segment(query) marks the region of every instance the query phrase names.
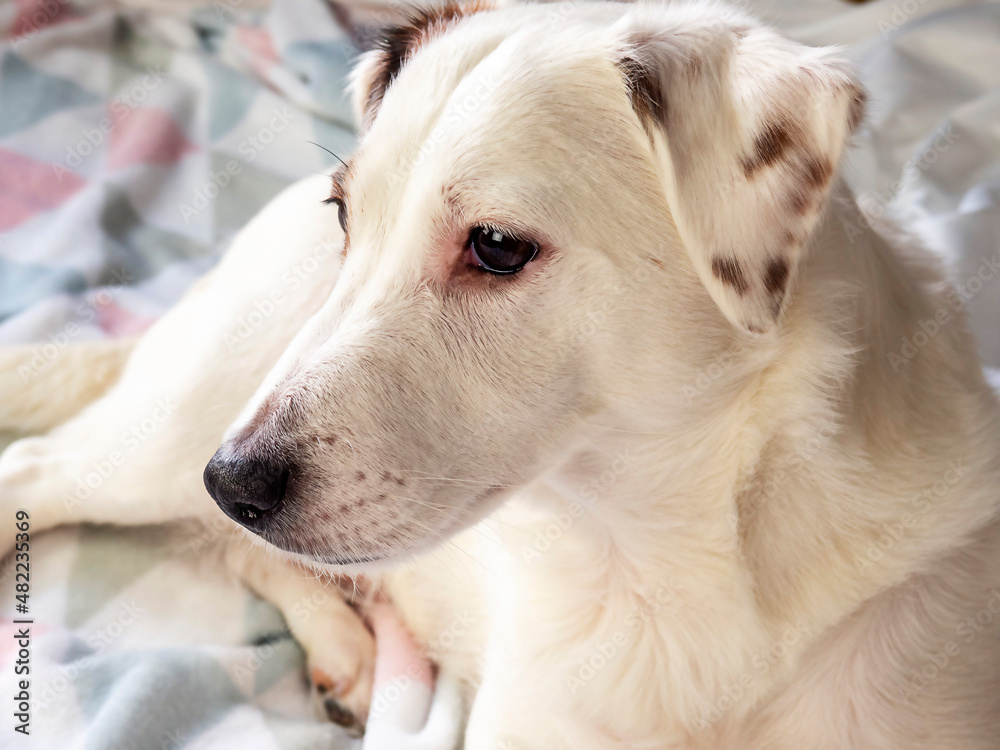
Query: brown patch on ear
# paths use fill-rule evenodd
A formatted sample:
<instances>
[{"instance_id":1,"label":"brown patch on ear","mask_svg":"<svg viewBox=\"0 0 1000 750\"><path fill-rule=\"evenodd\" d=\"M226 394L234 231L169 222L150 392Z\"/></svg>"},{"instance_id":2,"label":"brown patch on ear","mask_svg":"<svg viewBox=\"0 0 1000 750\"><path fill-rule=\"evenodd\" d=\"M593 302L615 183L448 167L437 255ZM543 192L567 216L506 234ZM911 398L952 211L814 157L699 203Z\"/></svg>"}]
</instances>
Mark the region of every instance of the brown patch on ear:
<instances>
[{"instance_id":1,"label":"brown patch on ear","mask_svg":"<svg viewBox=\"0 0 1000 750\"><path fill-rule=\"evenodd\" d=\"M456 21L478 12L491 9L492 5L485 0L476 0L470 3L449 3L439 7L416 10L407 23L389 28L381 34L376 46L380 50L379 59L374 73L365 108L366 118L369 124L374 119L386 91L405 63L421 45L430 39L443 33Z\"/></svg>"},{"instance_id":2,"label":"brown patch on ear","mask_svg":"<svg viewBox=\"0 0 1000 750\"><path fill-rule=\"evenodd\" d=\"M791 210L797 214L803 215L807 213L813 208L817 198L822 196L822 194L812 189L793 189L790 196L788 205Z\"/></svg>"},{"instance_id":3,"label":"brown patch on ear","mask_svg":"<svg viewBox=\"0 0 1000 750\"><path fill-rule=\"evenodd\" d=\"M755 140L753 155L743 158L742 165L746 176L751 179L754 174L764 167L776 163L792 145L792 139L786 127L781 123L769 123Z\"/></svg>"},{"instance_id":4,"label":"brown patch on ear","mask_svg":"<svg viewBox=\"0 0 1000 750\"><path fill-rule=\"evenodd\" d=\"M693 77L698 77L703 75L709 67L709 64L702 55L695 53L690 53L685 60L686 66L685 73Z\"/></svg>"},{"instance_id":5,"label":"brown patch on ear","mask_svg":"<svg viewBox=\"0 0 1000 750\"><path fill-rule=\"evenodd\" d=\"M824 187L831 177L833 173L833 165L828 161L823 160L819 158L808 158L805 164L805 172L807 184L814 189L820 189Z\"/></svg>"},{"instance_id":6,"label":"brown patch on ear","mask_svg":"<svg viewBox=\"0 0 1000 750\"><path fill-rule=\"evenodd\" d=\"M658 72L653 68L630 56L626 56L617 62L627 84L632 105L648 135L652 136L654 129L666 122L667 112L666 103L663 98Z\"/></svg>"},{"instance_id":7,"label":"brown patch on ear","mask_svg":"<svg viewBox=\"0 0 1000 750\"><path fill-rule=\"evenodd\" d=\"M787 260L782 257L771 259L765 270L764 281L765 287L771 296L784 295L785 287L789 274L789 265Z\"/></svg>"},{"instance_id":8,"label":"brown patch on ear","mask_svg":"<svg viewBox=\"0 0 1000 750\"><path fill-rule=\"evenodd\" d=\"M800 184L796 187L792 188L788 200L788 206L791 211L800 215L805 215L819 207L825 193L825 189L834 173L834 165L831 161L815 156L807 156L795 166L794 176L800 177Z\"/></svg>"},{"instance_id":9,"label":"brown patch on ear","mask_svg":"<svg viewBox=\"0 0 1000 750\"><path fill-rule=\"evenodd\" d=\"M731 286L742 296L746 294L749 290L749 285L742 267L736 259L732 258L713 257L712 262L712 272L722 283Z\"/></svg>"}]
</instances>

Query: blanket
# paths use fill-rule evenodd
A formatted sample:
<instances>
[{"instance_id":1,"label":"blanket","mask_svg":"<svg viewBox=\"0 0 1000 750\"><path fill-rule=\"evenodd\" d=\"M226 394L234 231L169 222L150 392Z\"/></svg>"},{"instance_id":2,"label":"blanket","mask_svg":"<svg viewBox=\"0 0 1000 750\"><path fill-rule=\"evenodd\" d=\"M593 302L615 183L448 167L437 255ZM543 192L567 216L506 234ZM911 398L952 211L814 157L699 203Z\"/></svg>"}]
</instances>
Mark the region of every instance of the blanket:
<instances>
[{"instance_id":1,"label":"blanket","mask_svg":"<svg viewBox=\"0 0 1000 750\"><path fill-rule=\"evenodd\" d=\"M277 0L267 8L246 0L216 0L194 9L162 3L138 12L104 0L16 0L0 7L0 343L35 342L39 369L72 342L142 332L218 259L232 236L266 201L294 179L331 168L334 158L308 141L344 154L354 142L343 84L353 50L321 0ZM9 565L0 576L0 695L7 697L0 715L0 747L160 750L358 747L339 728L312 718L302 654L277 611L228 578L210 545L212 531L80 527L59 530L33 539L31 600L32 736L16 735L11 696L17 694L16 588ZM872 96L869 114L844 165L846 176L871 215L890 214L924 239L949 265L988 365L1000 366L1000 206L1000 5L942 0L886 0L851 6L837 0L762 0L749 8L803 43L844 45ZM369 732L394 750L405 746L391 729ZM457 724L457 711L431 711L437 725ZM454 747L457 727L440 735L439 748Z\"/></svg>"}]
</instances>

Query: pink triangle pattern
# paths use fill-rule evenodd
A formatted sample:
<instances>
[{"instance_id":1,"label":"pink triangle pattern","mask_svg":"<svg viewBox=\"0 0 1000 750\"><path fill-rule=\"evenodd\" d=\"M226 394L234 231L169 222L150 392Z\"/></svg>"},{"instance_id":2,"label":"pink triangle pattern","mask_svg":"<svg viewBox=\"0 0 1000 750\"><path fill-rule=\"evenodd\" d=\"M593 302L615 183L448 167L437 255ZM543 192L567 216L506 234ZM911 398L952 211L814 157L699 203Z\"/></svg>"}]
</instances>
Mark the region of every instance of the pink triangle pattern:
<instances>
[{"instance_id":1,"label":"pink triangle pattern","mask_svg":"<svg viewBox=\"0 0 1000 750\"><path fill-rule=\"evenodd\" d=\"M251 52L251 66L255 73L265 78L269 68L280 60L274 47L272 37L266 29L246 26L239 26L236 33L236 37L239 44Z\"/></svg>"},{"instance_id":2,"label":"pink triangle pattern","mask_svg":"<svg viewBox=\"0 0 1000 750\"><path fill-rule=\"evenodd\" d=\"M136 314L112 302L101 308L98 314L98 324L102 331L112 337L136 336L144 332L156 322L156 318Z\"/></svg>"},{"instance_id":3,"label":"pink triangle pattern","mask_svg":"<svg viewBox=\"0 0 1000 750\"><path fill-rule=\"evenodd\" d=\"M73 19L74 15L67 2L54 2L50 0L16 0L17 14L7 34L9 38L29 36L47 27Z\"/></svg>"},{"instance_id":4,"label":"pink triangle pattern","mask_svg":"<svg viewBox=\"0 0 1000 750\"><path fill-rule=\"evenodd\" d=\"M112 127L106 161L108 171L116 171L138 164L173 164L186 154L197 149L187 138L176 122L166 110L154 107L135 109L112 107L110 115Z\"/></svg>"},{"instance_id":5,"label":"pink triangle pattern","mask_svg":"<svg viewBox=\"0 0 1000 750\"><path fill-rule=\"evenodd\" d=\"M26 221L37 213L50 210L60 205L83 187L87 182L74 173L62 168L55 169L53 164L44 163L7 149L0 148L0 232L6 231Z\"/></svg>"}]
</instances>

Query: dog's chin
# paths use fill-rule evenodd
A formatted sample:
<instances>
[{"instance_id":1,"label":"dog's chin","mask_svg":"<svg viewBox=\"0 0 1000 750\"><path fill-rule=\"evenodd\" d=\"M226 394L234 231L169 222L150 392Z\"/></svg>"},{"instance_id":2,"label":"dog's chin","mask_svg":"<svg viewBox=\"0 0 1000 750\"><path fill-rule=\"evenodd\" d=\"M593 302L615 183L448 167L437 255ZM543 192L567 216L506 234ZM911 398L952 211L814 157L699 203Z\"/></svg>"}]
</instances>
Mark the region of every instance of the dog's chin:
<instances>
[{"instance_id":1,"label":"dog's chin","mask_svg":"<svg viewBox=\"0 0 1000 750\"><path fill-rule=\"evenodd\" d=\"M480 520L499 505L509 493L500 487L491 487L473 500L468 507L459 508L444 518L436 529L432 529L424 536L412 540L411 544L381 549L367 541L354 540L353 546L361 552L334 550L322 544L310 544L293 531L286 529L278 530L273 523L253 532L267 544L279 549L289 557L299 563L343 575L366 574L377 573L404 563L432 550Z\"/></svg>"},{"instance_id":2,"label":"dog's chin","mask_svg":"<svg viewBox=\"0 0 1000 750\"><path fill-rule=\"evenodd\" d=\"M287 557L301 564L339 574L371 574L393 567L441 544L451 535L450 524L446 524L447 531L435 532L414 540L408 545L382 547L366 540L351 540L349 549L337 549L314 537L308 539L292 530L266 527L253 532L268 545L279 549Z\"/></svg>"},{"instance_id":3,"label":"dog's chin","mask_svg":"<svg viewBox=\"0 0 1000 750\"><path fill-rule=\"evenodd\" d=\"M290 535L275 533L268 528L254 533L268 545L277 548L287 556L299 562L326 568L334 568L341 573L353 568L369 570L374 566L397 557L395 550L387 550L368 552L341 552L318 545L314 546L304 543Z\"/></svg>"},{"instance_id":4,"label":"dog's chin","mask_svg":"<svg viewBox=\"0 0 1000 750\"><path fill-rule=\"evenodd\" d=\"M357 576L373 576L394 568L407 559L408 555L401 552L399 556L391 554L381 557L376 556L351 558L309 553L291 552L287 550L282 550L286 557L302 567L312 569L327 574L352 577Z\"/></svg>"}]
</instances>

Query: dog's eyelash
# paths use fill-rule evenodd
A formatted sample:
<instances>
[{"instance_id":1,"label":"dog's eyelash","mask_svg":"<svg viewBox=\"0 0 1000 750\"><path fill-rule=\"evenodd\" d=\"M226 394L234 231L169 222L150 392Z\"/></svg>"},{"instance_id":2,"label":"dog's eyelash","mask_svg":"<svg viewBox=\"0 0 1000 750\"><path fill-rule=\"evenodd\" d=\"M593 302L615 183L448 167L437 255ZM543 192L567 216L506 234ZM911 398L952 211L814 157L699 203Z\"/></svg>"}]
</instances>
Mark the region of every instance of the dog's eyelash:
<instances>
[{"instance_id":1,"label":"dog's eyelash","mask_svg":"<svg viewBox=\"0 0 1000 750\"><path fill-rule=\"evenodd\" d=\"M534 240L521 231L492 222L487 221L475 225L488 230L491 232L498 232L510 238L525 242L533 242Z\"/></svg>"}]
</instances>

